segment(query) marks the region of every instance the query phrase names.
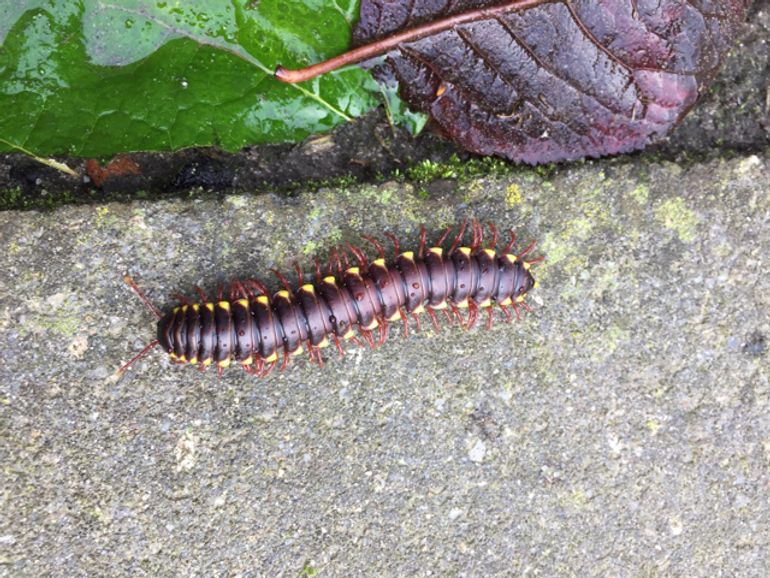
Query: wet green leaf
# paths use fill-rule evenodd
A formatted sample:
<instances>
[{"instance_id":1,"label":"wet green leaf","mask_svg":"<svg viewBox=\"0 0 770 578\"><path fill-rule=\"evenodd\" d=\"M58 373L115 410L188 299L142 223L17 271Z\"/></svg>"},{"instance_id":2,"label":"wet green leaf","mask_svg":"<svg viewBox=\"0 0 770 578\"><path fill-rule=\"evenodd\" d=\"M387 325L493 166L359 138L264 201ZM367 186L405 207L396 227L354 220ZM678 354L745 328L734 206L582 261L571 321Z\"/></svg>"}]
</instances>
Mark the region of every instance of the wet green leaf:
<instances>
[{"instance_id":1,"label":"wet green leaf","mask_svg":"<svg viewBox=\"0 0 770 578\"><path fill-rule=\"evenodd\" d=\"M101 156L131 150L171 150L198 145L216 145L231 151L249 144L298 140L355 117L383 101L381 91L366 72L354 66L297 86L282 84L271 77L277 64L298 68L344 52L350 43L351 28L358 11L358 0L165 0L83 0L5 0L5 14L0 17L0 138L40 155ZM402 106L392 104L392 94L388 101L397 121L409 121ZM0 143L0 150L11 150L11 146Z\"/></svg>"}]
</instances>

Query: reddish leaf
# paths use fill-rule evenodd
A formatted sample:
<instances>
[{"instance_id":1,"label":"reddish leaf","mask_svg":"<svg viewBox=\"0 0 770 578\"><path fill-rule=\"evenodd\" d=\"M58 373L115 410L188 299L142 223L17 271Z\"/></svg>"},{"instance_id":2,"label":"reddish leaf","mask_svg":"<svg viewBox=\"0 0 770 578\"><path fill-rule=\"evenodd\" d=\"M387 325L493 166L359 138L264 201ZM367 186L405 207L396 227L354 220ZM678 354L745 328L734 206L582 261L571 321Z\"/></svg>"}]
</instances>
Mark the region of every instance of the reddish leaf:
<instances>
[{"instance_id":1,"label":"reddish leaf","mask_svg":"<svg viewBox=\"0 0 770 578\"><path fill-rule=\"evenodd\" d=\"M301 71L276 70L277 78L290 82L302 81L339 66L387 54L387 66L411 108L430 114L433 127L468 150L534 164L633 151L659 139L681 120L714 77L744 19L747 0L521 0L514 2L459 0L362 0L360 23L355 27L352 52Z\"/></svg>"}]
</instances>

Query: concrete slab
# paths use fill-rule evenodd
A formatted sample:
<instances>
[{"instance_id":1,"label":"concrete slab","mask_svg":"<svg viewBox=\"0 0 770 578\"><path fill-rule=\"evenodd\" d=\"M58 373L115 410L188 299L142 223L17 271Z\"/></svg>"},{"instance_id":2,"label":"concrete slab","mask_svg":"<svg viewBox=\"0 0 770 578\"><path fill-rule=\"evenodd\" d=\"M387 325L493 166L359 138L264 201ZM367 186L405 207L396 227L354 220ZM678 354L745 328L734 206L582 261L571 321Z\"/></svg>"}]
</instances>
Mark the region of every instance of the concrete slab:
<instances>
[{"instance_id":1,"label":"concrete slab","mask_svg":"<svg viewBox=\"0 0 770 578\"><path fill-rule=\"evenodd\" d=\"M2 379L3 465L2 574L13 576L765 576L769 575L770 364L766 345L770 332L770 153L695 164L620 159L571 165L551 172L524 168L476 181L435 183L423 190L395 182L305 193L295 197L229 196L217 201L183 201L64 207L52 213L0 213L0 243L6 258L0 276L0 375ZM154 319L122 280L129 273L158 307L170 307L170 292L192 296L194 283L209 291L228 278L258 275L277 288L268 268L288 270L295 259L309 272L314 254L325 257L335 244L390 231L414 248L422 221L433 236L467 216L517 230L521 247L537 236L536 255L546 254L531 301L535 312L510 326L497 319L492 330L433 329L392 337L377 351L352 349L343 360L329 354L323 370L302 359L284 373L259 380L231 368L222 378L173 365L157 350L118 379L114 372L154 337Z\"/></svg>"}]
</instances>

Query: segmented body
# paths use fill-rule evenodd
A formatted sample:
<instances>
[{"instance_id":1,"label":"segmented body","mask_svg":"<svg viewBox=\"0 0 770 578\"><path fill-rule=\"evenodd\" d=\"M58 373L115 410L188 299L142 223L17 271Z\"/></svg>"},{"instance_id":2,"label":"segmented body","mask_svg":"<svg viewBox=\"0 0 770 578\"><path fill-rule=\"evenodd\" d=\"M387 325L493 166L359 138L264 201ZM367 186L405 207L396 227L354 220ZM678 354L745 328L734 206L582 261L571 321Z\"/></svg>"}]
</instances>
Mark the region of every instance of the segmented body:
<instances>
[{"instance_id":1,"label":"segmented body","mask_svg":"<svg viewBox=\"0 0 770 578\"><path fill-rule=\"evenodd\" d=\"M466 222L447 253L440 246L450 231L435 246L424 252L425 232L423 227L419 252L400 252L395 236L396 256L392 263L387 263L382 246L376 241L364 236L378 249L379 257L370 264L361 249L348 246L358 261L358 266L350 266L345 250L334 250L324 277L316 260L316 285L306 283L299 268L300 287L293 292L284 277L276 272L285 287L271 298L264 284L255 279L231 282L229 300L222 299L222 288L217 302L208 302L203 292L196 286L201 302L195 304L176 294L183 304L161 317L129 280L158 318L157 342L176 363L200 364L202 370L215 363L220 371L235 361L250 373L268 374L282 354L284 369L290 357L302 353L305 345L313 362L323 363L320 350L328 346L331 338L344 356L339 340L352 340L361 345L355 334L355 327L371 346L385 342L389 323L401 320L407 333L407 314L412 314L419 324L419 314L426 311L438 328L435 312L440 311L452 322L451 311L467 328L474 324L480 309L488 308L490 325L493 305L499 306L510 322L509 305L519 314L518 305L530 309L523 300L536 283L530 271L530 265L543 260L523 261L534 244L518 255L508 253L515 239L498 255L494 250L498 235L492 225L493 238L490 248L482 248L483 234L481 224L472 221L473 241L469 247L459 247ZM468 320L463 320L460 310L468 308Z\"/></svg>"}]
</instances>

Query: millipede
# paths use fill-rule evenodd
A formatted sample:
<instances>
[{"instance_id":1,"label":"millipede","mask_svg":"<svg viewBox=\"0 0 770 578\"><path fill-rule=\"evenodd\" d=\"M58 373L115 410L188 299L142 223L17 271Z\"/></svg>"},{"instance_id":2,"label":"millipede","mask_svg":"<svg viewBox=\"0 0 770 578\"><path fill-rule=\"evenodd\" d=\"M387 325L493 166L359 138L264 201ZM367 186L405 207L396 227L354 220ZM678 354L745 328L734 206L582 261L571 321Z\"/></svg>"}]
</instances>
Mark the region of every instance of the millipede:
<instances>
[{"instance_id":1,"label":"millipede","mask_svg":"<svg viewBox=\"0 0 770 578\"><path fill-rule=\"evenodd\" d=\"M266 285L258 279L232 280L229 285L229 300L224 300L224 286L220 285L216 302L210 302L200 287L194 286L201 303L193 303L178 293L171 296L181 303L165 315L159 313L129 276L125 280L157 318L157 338L118 371L119 375L155 347L160 346L168 353L173 363L199 365L201 371L216 363L219 375L234 361L249 373L265 377L275 368L282 350L281 372L288 366L290 357L303 353L303 345L307 348L311 361L322 366L324 362L321 351L333 340L342 357L345 353L341 339L373 348L386 342L390 323L402 321L405 338L408 334L408 315L412 316L421 331L421 313L427 312L438 332L440 328L436 314L441 311L453 326L455 317L460 326L469 329L475 324L482 309L488 310L487 330L492 326L494 305L498 306L510 324L512 307L519 320L521 307L532 312L524 298L537 284L530 270L531 266L544 260L545 256L527 261L523 259L534 249L535 240L520 254L510 253L517 237L510 231L510 241L499 255L495 251L499 235L493 224L487 223L492 235L489 247L484 247L484 229L479 219L471 220L472 240L470 246L460 246L468 224L466 218L447 253L441 248L453 228L448 227L435 246L425 251L426 231L422 225L418 252L400 251L400 243L394 235L385 233L394 242L395 260L388 264L382 244L372 237L361 235L379 254L370 264L363 249L348 244L333 249L324 276L320 262L315 258L316 284L306 283L300 267L294 263L300 286L295 292L284 275L271 268L284 287L271 297ZM352 267L348 250L358 262ZM468 309L467 319L463 319L462 309Z\"/></svg>"}]
</instances>

